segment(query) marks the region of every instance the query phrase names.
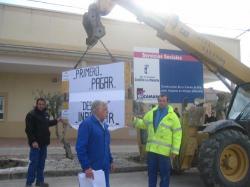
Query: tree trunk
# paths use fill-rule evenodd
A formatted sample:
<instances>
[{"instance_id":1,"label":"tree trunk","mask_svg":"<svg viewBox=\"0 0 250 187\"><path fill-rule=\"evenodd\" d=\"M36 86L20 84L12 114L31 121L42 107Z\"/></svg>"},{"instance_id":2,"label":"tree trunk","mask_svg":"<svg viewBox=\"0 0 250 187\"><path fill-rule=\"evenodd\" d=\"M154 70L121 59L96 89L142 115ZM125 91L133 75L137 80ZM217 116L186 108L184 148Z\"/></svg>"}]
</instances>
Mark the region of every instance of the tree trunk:
<instances>
[{"instance_id":1,"label":"tree trunk","mask_svg":"<svg viewBox=\"0 0 250 187\"><path fill-rule=\"evenodd\" d=\"M57 124L56 129L56 134L57 138L63 145L65 151L66 157L66 158L73 159L74 157L72 152L70 143L68 142L67 142L66 138L65 138L68 126L69 125L68 122L64 121L62 123L62 130L60 134L59 130L59 126Z\"/></svg>"}]
</instances>

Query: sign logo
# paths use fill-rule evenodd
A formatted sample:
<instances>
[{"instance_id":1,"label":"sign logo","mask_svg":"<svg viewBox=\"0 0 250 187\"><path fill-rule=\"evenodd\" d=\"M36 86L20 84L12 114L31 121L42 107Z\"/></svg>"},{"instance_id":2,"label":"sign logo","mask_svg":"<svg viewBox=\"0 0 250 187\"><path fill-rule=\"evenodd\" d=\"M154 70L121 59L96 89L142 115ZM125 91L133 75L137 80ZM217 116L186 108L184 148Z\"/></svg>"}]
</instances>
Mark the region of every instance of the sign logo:
<instances>
[{"instance_id":1,"label":"sign logo","mask_svg":"<svg viewBox=\"0 0 250 187\"><path fill-rule=\"evenodd\" d=\"M137 99L143 99L145 90L142 88L137 88Z\"/></svg>"},{"instance_id":2,"label":"sign logo","mask_svg":"<svg viewBox=\"0 0 250 187\"><path fill-rule=\"evenodd\" d=\"M148 74L149 66L150 65L146 64L144 66L144 74Z\"/></svg>"}]
</instances>

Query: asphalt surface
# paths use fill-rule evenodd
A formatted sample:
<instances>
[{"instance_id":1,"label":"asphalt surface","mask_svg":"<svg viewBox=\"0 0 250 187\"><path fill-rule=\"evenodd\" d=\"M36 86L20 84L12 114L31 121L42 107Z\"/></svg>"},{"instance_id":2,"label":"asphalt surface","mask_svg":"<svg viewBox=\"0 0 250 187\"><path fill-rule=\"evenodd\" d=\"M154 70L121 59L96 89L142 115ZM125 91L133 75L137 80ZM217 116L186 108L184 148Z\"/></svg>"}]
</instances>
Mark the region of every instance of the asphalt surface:
<instances>
[{"instance_id":1,"label":"asphalt surface","mask_svg":"<svg viewBox=\"0 0 250 187\"><path fill-rule=\"evenodd\" d=\"M123 173L111 174L110 178L111 180L111 187L147 187L147 173L145 172L131 172L129 173ZM171 176L171 182L170 187L205 187L200 179L198 171L194 169L191 169L193 170L183 173L185 174L179 175ZM76 187L80 186L78 184L77 177L49 177L51 178L46 178L46 182L50 183L50 187ZM6 180L0 181L0 187L24 187L25 185L25 180L23 179L20 179L16 180Z\"/></svg>"}]
</instances>

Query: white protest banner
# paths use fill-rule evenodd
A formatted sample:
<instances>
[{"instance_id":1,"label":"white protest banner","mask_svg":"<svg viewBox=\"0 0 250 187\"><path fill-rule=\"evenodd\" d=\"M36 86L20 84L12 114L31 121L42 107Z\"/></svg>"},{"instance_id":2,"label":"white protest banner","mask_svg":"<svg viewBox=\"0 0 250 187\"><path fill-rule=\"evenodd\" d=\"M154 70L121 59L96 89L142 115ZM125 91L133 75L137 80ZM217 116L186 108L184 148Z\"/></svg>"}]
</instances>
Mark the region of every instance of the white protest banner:
<instances>
[{"instance_id":1,"label":"white protest banner","mask_svg":"<svg viewBox=\"0 0 250 187\"><path fill-rule=\"evenodd\" d=\"M64 99L62 115L63 118L67 118L73 128L77 129L82 121L91 115L91 105L94 100L101 100L107 102L109 111L108 116L106 120L109 125L109 130L113 130L124 127L125 121L125 86L124 63L114 63L112 64L102 65L90 67L81 68L64 72L63 71L62 78L62 86L64 95Z\"/></svg>"}]
</instances>

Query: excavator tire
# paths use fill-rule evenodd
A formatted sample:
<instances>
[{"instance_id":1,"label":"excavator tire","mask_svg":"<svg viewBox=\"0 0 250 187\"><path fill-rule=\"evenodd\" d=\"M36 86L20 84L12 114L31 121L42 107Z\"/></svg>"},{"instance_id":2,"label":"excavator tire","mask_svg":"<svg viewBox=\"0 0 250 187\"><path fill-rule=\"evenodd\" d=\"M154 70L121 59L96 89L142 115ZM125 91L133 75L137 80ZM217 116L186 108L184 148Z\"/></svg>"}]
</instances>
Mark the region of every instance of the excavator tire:
<instances>
[{"instance_id":1,"label":"excavator tire","mask_svg":"<svg viewBox=\"0 0 250 187\"><path fill-rule=\"evenodd\" d=\"M198 168L200 171L201 177L207 187L250 187L250 141L248 137L241 132L236 130L230 129L226 129L228 130L223 130L216 133L202 143L199 150L198 161Z\"/></svg>"}]
</instances>

